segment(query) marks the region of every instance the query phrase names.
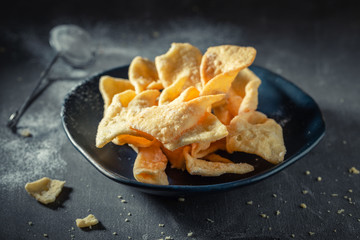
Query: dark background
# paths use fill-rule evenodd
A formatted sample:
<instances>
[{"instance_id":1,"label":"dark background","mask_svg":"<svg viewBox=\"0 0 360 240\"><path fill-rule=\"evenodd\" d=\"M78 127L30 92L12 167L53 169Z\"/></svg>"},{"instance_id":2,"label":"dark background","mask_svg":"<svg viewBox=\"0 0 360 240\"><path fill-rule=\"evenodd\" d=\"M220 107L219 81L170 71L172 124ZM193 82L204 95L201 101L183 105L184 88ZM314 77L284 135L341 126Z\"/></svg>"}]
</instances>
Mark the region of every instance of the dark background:
<instances>
[{"instance_id":1,"label":"dark background","mask_svg":"<svg viewBox=\"0 0 360 240\"><path fill-rule=\"evenodd\" d=\"M359 58L360 26L359 7L352 1L136 1L71 1L13 1L7 6L2 6L0 17L0 160L0 239L42 239L45 232L49 239L126 239L130 236L134 239L157 239L169 236L175 239L292 239L291 234L295 234L295 239L358 239L360 234L360 175L349 174L348 169L354 166L360 169L359 130L360 109ZM63 100L67 93L83 79L70 80L74 77L89 75L117 66L126 65L137 55L152 59L166 52L172 42L190 42L204 52L208 46L227 44L254 46L258 52L255 64L264 67L289 79L315 99L322 111L327 128L326 136L309 154L280 173L261 182L224 193L187 197L183 203L171 198L148 195L109 180L92 167L75 149L67 139L61 125L60 110ZM29 138L23 138L12 134L5 126L8 117L24 100L34 86L40 73L55 54L48 44L49 31L57 24L76 24L88 30L98 45L99 55L95 64L84 70L74 70L60 60L49 75L57 80L52 83L28 110L19 123L19 127L29 129L33 136ZM67 181L66 187L55 205L47 206L39 204L24 191L24 184L44 176ZM91 231L81 230L75 226L75 219L93 213L102 223ZM299 208L300 203L306 203L307 209ZM121 204L118 194L128 202ZM261 218L262 213L267 214L270 218ZM315 181L318 176L323 177L321 182ZM193 237L187 237L188 232L194 232ZM253 205L246 205L247 201L253 201ZM303 174L307 170L311 171L310 175ZM303 194L301 190L307 190L309 194ZM316 233L310 237L309 232Z\"/></svg>"}]
</instances>

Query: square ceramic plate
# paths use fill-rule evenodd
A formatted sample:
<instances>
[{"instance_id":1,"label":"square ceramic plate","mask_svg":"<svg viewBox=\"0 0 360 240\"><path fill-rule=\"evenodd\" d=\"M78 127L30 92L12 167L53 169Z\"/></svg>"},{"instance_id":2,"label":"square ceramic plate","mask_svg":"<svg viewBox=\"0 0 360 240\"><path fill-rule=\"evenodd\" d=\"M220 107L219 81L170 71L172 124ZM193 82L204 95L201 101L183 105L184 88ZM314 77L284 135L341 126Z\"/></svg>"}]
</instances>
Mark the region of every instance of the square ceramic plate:
<instances>
[{"instance_id":1,"label":"square ceramic plate","mask_svg":"<svg viewBox=\"0 0 360 240\"><path fill-rule=\"evenodd\" d=\"M73 145L93 166L110 179L148 193L160 195L175 196L208 192L225 191L264 179L282 170L302 157L307 153L321 140L325 133L325 126L320 109L314 100L295 85L278 75L258 66L249 67L262 81L259 90L259 101L258 110L277 121L283 128L284 139L287 150L284 161L280 164L273 165L255 155L240 153L229 154L225 152L219 153L235 162L246 162L254 165L256 171L243 175L227 174L217 177L208 177L194 176L182 171L168 167L166 171L170 185L164 186L140 183L135 180L132 173L136 153L128 145L118 146L111 143L100 149L95 147L95 139L98 125L103 115L103 101L98 87L100 76L107 75L128 79L128 65L112 69L93 76L81 83L68 94L64 102L61 113L62 121L65 132Z\"/></svg>"}]
</instances>

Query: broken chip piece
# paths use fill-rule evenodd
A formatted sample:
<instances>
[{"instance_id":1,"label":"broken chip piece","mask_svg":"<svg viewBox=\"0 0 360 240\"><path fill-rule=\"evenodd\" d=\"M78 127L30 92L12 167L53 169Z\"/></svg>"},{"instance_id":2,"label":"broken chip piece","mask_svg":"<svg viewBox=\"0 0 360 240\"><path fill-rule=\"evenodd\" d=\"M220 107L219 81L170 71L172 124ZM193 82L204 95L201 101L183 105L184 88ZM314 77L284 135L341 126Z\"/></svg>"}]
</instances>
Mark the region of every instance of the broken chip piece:
<instances>
[{"instance_id":1,"label":"broken chip piece","mask_svg":"<svg viewBox=\"0 0 360 240\"><path fill-rule=\"evenodd\" d=\"M99 223L98 219L92 214L89 214L88 216L82 219L76 219L76 223L77 227L81 228L94 226L95 225Z\"/></svg>"},{"instance_id":2,"label":"broken chip piece","mask_svg":"<svg viewBox=\"0 0 360 240\"><path fill-rule=\"evenodd\" d=\"M44 204L48 204L54 202L55 202L56 198L60 193L65 183L65 181L55 180L53 180L47 177L43 177L43 178L33 182L26 183L25 188L27 192L37 200L42 203Z\"/></svg>"}]
</instances>

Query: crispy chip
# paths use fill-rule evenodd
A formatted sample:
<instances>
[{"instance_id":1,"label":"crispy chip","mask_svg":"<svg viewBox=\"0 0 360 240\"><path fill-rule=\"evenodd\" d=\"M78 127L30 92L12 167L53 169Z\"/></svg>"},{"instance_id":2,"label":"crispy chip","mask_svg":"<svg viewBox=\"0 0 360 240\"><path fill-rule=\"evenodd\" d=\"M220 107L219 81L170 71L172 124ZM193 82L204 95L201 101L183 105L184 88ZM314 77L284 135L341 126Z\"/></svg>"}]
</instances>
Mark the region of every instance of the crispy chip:
<instances>
[{"instance_id":1,"label":"crispy chip","mask_svg":"<svg viewBox=\"0 0 360 240\"><path fill-rule=\"evenodd\" d=\"M187 102L183 102L178 104L170 104L159 106L155 106L145 109L134 118L132 118L130 124L132 128L146 133L154 137L161 142L164 146L170 150L174 150L181 146L174 144L181 135L182 133L191 128L204 116L208 109L212 104L222 100L226 96L223 94L219 94L217 95L211 95L199 97Z\"/></svg>"},{"instance_id":2,"label":"crispy chip","mask_svg":"<svg viewBox=\"0 0 360 240\"><path fill-rule=\"evenodd\" d=\"M228 108L228 106L225 101L225 103L224 104L217 106L213 108L214 115L225 125L229 125L231 120L233 117L233 116L230 112Z\"/></svg>"},{"instance_id":3,"label":"crispy chip","mask_svg":"<svg viewBox=\"0 0 360 240\"><path fill-rule=\"evenodd\" d=\"M190 86L195 86L199 91L203 87L200 78L199 67L201 62L202 56L200 50L190 44L186 43L172 43L170 48L166 54L159 56L155 57L155 64L161 81L164 87L168 87L173 83L180 78L186 78L186 82L184 85L184 89Z\"/></svg>"},{"instance_id":4,"label":"crispy chip","mask_svg":"<svg viewBox=\"0 0 360 240\"><path fill-rule=\"evenodd\" d=\"M186 102L196 98L199 97L200 92L194 87L192 86L190 87L189 87L180 94L176 99L171 102L174 104L178 104L182 102Z\"/></svg>"},{"instance_id":5,"label":"crispy chip","mask_svg":"<svg viewBox=\"0 0 360 240\"><path fill-rule=\"evenodd\" d=\"M76 223L77 227L82 228L86 227L90 227L99 223L98 219L92 214L89 214L88 216L82 219L76 219Z\"/></svg>"},{"instance_id":6,"label":"crispy chip","mask_svg":"<svg viewBox=\"0 0 360 240\"><path fill-rule=\"evenodd\" d=\"M161 150L159 144L155 144L150 147L143 148L139 147L138 150L138 154L135 161L133 171L134 176L137 181L145 183L163 185L168 185L169 183L165 171L168 161L166 157Z\"/></svg>"},{"instance_id":7,"label":"crispy chip","mask_svg":"<svg viewBox=\"0 0 360 240\"><path fill-rule=\"evenodd\" d=\"M281 126L272 119L267 118L265 114L258 112L252 111L250 112L242 113L233 119L228 127L229 133L226 145L227 151L230 153L237 151L255 154L272 163L277 164L283 161L286 151L284 144L283 135Z\"/></svg>"},{"instance_id":8,"label":"crispy chip","mask_svg":"<svg viewBox=\"0 0 360 240\"><path fill-rule=\"evenodd\" d=\"M134 90L133 86L128 80L120 78L116 78L108 76L102 76L99 81L99 90L101 94L104 101L104 110L106 110L111 103L113 96L126 90Z\"/></svg>"},{"instance_id":9,"label":"crispy chip","mask_svg":"<svg viewBox=\"0 0 360 240\"><path fill-rule=\"evenodd\" d=\"M256 50L252 47L242 47L230 45L222 45L208 48L202 59L200 68L201 80L205 87L206 83L216 76L223 73L232 73L237 74L241 70L251 65L255 58L256 54Z\"/></svg>"},{"instance_id":10,"label":"crispy chip","mask_svg":"<svg viewBox=\"0 0 360 240\"><path fill-rule=\"evenodd\" d=\"M167 104L171 102L175 99L181 94L182 90L183 87L187 79L186 77L181 77L183 78L179 78L175 81L169 86L162 91L159 98L159 105L163 105Z\"/></svg>"},{"instance_id":11,"label":"crispy chip","mask_svg":"<svg viewBox=\"0 0 360 240\"><path fill-rule=\"evenodd\" d=\"M135 88L136 92L139 93L145 90L149 84L155 82L159 79L157 71L154 62L151 61L145 58L140 57L138 56L133 59L129 67L129 69L128 74L130 83L132 83Z\"/></svg>"},{"instance_id":12,"label":"crispy chip","mask_svg":"<svg viewBox=\"0 0 360 240\"><path fill-rule=\"evenodd\" d=\"M254 167L246 163L232 163L214 162L210 162L202 159L198 159L193 157L189 154L190 150L190 147L186 147L184 150L184 153L187 171L192 175L211 176L219 176L226 173L244 174L253 171Z\"/></svg>"},{"instance_id":13,"label":"crispy chip","mask_svg":"<svg viewBox=\"0 0 360 240\"><path fill-rule=\"evenodd\" d=\"M128 103L127 107L124 107L121 102L124 94L119 94L115 95L111 104L99 124L96 137L96 146L99 148L103 147L106 144L111 141L116 137L120 135L124 135L143 136L134 130L129 127L129 120L143 109L154 105L158 96L159 96L160 92L156 90L146 90L137 95Z\"/></svg>"},{"instance_id":14,"label":"crispy chip","mask_svg":"<svg viewBox=\"0 0 360 240\"><path fill-rule=\"evenodd\" d=\"M183 154L183 151L184 147L181 147L172 151L169 150L162 145L161 149L166 156L168 160L171 164L171 167L174 168L182 170L185 170L185 158Z\"/></svg>"},{"instance_id":15,"label":"crispy chip","mask_svg":"<svg viewBox=\"0 0 360 240\"><path fill-rule=\"evenodd\" d=\"M224 138L220 139L220 140L212 142L207 142L193 143L192 145L191 152L191 156L198 158L202 158L218 150L226 150L226 139Z\"/></svg>"},{"instance_id":16,"label":"crispy chip","mask_svg":"<svg viewBox=\"0 0 360 240\"><path fill-rule=\"evenodd\" d=\"M232 161L217 154L213 153L208 155L207 155L203 158L206 160L213 162L231 163L233 163Z\"/></svg>"},{"instance_id":17,"label":"crispy chip","mask_svg":"<svg viewBox=\"0 0 360 240\"><path fill-rule=\"evenodd\" d=\"M239 72L232 84L229 94L233 96L229 100L229 105L238 105L233 102L240 102L239 106L236 110L235 117L239 112L244 112L253 111L257 109L258 101L258 89L261 83L261 81L250 69L246 68ZM239 100L241 98L241 102Z\"/></svg>"},{"instance_id":18,"label":"crispy chip","mask_svg":"<svg viewBox=\"0 0 360 240\"><path fill-rule=\"evenodd\" d=\"M236 72L226 72L216 76L208 82L206 84L203 88L200 94L202 96L206 95L210 95L222 93L227 93L230 87L236 76Z\"/></svg>"},{"instance_id":19,"label":"crispy chip","mask_svg":"<svg viewBox=\"0 0 360 240\"><path fill-rule=\"evenodd\" d=\"M158 81L152 82L147 86L148 91L149 90L153 90L152 89L156 90L160 90L164 89L164 88L160 80L156 80Z\"/></svg>"},{"instance_id":20,"label":"crispy chip","mask_svg":"<svg viewBox=\"0 0 360 240\"><path fill-rule=\"evenodd\" d=\"M112 142L117 145L131 144L137 147L148 147L154 144L155 140L153 137L153 140L150 140L146 138L138 136L129 135L123 134L125 135L120 135L113 139Z\"/></svg>"}]
</instances>

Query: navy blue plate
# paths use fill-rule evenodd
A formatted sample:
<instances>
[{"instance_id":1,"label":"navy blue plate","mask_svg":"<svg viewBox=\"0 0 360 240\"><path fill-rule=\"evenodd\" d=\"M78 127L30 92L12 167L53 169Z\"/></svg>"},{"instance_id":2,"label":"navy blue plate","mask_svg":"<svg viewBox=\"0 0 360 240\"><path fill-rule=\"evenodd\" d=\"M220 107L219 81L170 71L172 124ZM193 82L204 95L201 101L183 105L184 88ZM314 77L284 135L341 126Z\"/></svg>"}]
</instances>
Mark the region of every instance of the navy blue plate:
<instances>
[{"instance_id":1,"label":"navy blue plate","mask_svg":"<svg viewBox=\"0 0 360 240\"><path fill-rule=\"evenodd\" d=\"M273 165L255 155L240 153L229 154L225 152L219 153L235 162L246 162L254 165L255 171L244 175L226 174L219 177L208 177L194 176L182 171L168 167L166 171L169 178L170 185L164 186L140 183L135 180L132 173L136 153L128 146L118 146L111 143L100 149L95 147L95 139L97 128L103 114L103 101L98 88L99 78L103 75L126 78L128 73L128 66L111 69L92 77L81 83L68 94L64 102L61 112L63 127L68 137L77 150L97 169L106 176L113 180L151 194L170 196L178 196L198 193L222 191L228 190L262 180L280 171L305 155L321 140L325 132L325 126L320 109L312 98L296 86L282 77L263 68L256 66L249 67L262 81L259 90L259 103L258 110L262 112L282 125L285 143L287 150L284 162L277 165Z\"/></svg>"}]
</instances>

